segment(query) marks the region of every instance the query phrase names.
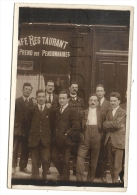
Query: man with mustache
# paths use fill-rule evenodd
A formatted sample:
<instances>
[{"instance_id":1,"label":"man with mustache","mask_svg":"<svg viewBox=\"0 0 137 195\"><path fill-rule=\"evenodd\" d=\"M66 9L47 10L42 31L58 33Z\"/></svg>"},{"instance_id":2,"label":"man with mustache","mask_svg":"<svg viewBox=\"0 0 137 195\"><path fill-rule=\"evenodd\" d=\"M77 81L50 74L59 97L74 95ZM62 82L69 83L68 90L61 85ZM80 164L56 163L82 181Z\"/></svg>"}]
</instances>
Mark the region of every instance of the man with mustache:
<instances>
[{"instance_id":1,"label":"man with mustache","mask_svg":"<svg viewBox=\"0 0 137 195\"><path fill-rule=\"evenodd\" d=\"M102 115L99 111L97 105L98 107L98 98L96 94L91 94L90 98L89 99L89 108L86 110L81 111L82 129L84 134L82 135L81 133L81 141L79 145L78 152L76 168L76 177L77 181L83 181L84 179L84 173L85 165L84 167L85 158L89 150L90 150L90 158L89 169L88 174L87 181L93 182L94 180L97 164L100 150L101 136L102 130L102 126L103 120Z\"/></svg>"},{"instance_id":2,"label":"man with mustache","mask_svg":"<svg viewBox=\"0 0 137 195\"><path fill-rule=\"evenodd\" d=\"M20 171L28 174L32 173L27 169L28 158L29 154L28 141L28 131L29 131L26 125L25 124L25 117L28 109L33 106L33 102L32 101L29 97L32 92L33 87L32 87L30 83L24 83L22 91L23 94L22 97L20 97L16 99L15 108L15 112L14 127L14 131L13 150L13 156L12 169L12 173L14 174L16 170L17 164L18 154L20 143L21 145L21 155L19 164L20 170Z\"/></svg>"},{"instance_id":3,"label":"man with mustache","mask_svg":"<svg viewBox=\"0 0 137 195\"><path fill-rule=\"evenodd\" d=\"M77 96L78 90L78 83L73 81L72 83L71 81L71 84L69 88L70 94L70 98L68 103L69 107L71 107L75 108L76 111L79 115L81 110L84 110L85 105L84 104L84 100L81 98ZM76 175L76 167L77 155L78 147L79 143L76 143L72 150L73 158L73 175Z\"/></svg>"},{"instance_id":4,"label":"man with mustache","mask_svg":"<svg viewBox=\"0 0 137 195\"><path fill-rule=\"evenodd\" d=\"M52 80L48 80L46 83L45 89L46 91L46 105L48 108L52 107L53 108L59 106L58 99L58 95L57 95L53 93L55 88L54 83Z\"/></svg>"},{"instance_id":5,"label":"man with mustache","mask_svg":"<svg viewBox=\"0 0 137 195\"><path fill-rule=\"evenodd\" d=\"M118 178L119 174L122 170L122 163L123 155L125 147L125 136L126 130L125 126L126 118L126 111L119 106L120 104L121 98L120 94L116 92L112 92L110 95L110 103L112 108L108 113L106 119L106 120L103 124L104 131L106 132L106 136L104 145L106 145L108 149L108 159L110 170L111 175L112 179L112 183L118 183Z\"/></svg>"}]
</instances>

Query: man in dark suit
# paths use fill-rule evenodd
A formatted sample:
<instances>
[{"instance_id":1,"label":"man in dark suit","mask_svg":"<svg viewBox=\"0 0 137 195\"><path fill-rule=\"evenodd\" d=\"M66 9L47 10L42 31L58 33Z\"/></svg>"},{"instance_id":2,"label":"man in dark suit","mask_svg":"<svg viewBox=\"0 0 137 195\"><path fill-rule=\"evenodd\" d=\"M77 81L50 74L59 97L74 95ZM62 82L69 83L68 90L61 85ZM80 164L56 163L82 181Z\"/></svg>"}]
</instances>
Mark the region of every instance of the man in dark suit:
<instances>
[{"instance_id":1,"label":"man in dark suit","mask_svg":"<svg viewBox=\"0 0 137 195\"><path fill-rule=\"evenodd\" d=\"M110 103L112 108L113 109L109 111L107 115L106 120L103 124L104 131L106 131L105 145L107 145L108 151L108 159L111 175L112 179L112 183L117 183L119 174L122 170L122 164L123 154L125 147L125 134L126 128L125 130L126 115L126 111L124 110L119 106L121 98L120 94L116 92L112 92L110 95Z\"/></svg>"},{"instance_id":2,"label":"man in dark suit","mask_svg":"<svg viewBox=\"0 0 137 195\"><path fill-rule=\"evenodd\" d=\"M37 179L39 179L39 164L38 160L42 160L43 174L42 173L43 179L47 179L47 172L49 167L50 155L50 146L51 140L50 121L50 113L48 108L46 107L45 102L46 97L45 96L45 91L44 91L40 89L36 93L37 103L34 107L29 110L27 118L28 119L28 123L30 123L29 140L29 146L31 151L32 165L32 178Z\"/></svg>"},{"instance_id":3,"label":"man in dark suit","mask_svg":"<svg viewBox=\"0 0 137 195\"><path fill-rule=\"evenodd\" d=\"M107 154L107 149L108 148L104 147L105 134L107 133L103 132L101 142L101 144L99 158L97 167L96 172L96 177L101 178L102 182L106 182L106 175L105 171L107 170L107 165L108 161ZM96 94L99 100L98 108L102 114L103 116L103 123L106 119L106 118L108 111L110 108L110 102L106 100L104 96L105 94L105 90L103 85L102 84L98 84L96 87Z\"/></svg>"},{"instance_id":4,"label":"man in dark suit","mask_svg":"<svg viewBox=\"0 0 137 195\"><path fill-rule=\"evenodd\" d=\"M89 108L86 110L81 111L81 115L83 134L84 132L83 136L81 133L81 139L82 139L79 145L78 152L76 168L76 177L77 181L83 181L84 168L85 168L84 164L85 158L90 148L90 160L89 167L88 176L87 180L93 183L94 179L97 165L100 149L102 125L102 115L99 111L97 107L98 103L98 97L94 94L92 94L89 99Z\"/></svg>"},{"instance_id":5,"label":"man in dark suit","mask_svg":"<svg viewBox=\"0 0 137 195\"><path fill-rule=\"evenodd\" d=\"M19 164L20 170L20 171L31 174L30 173L30 171L28 171L27 166L29 153L28 142L28 129L26 125L25 124L25 116L28 109L29 108L33 106L33 102L32 101L29 97L32 91L32 87L30 83L24 83L22 91L23 92L23 96L19 98L16 99L15 107L15 111L14 128L14 133L13 148L13 152L12 173L14 174L16 170L17 164L18 154L20 143L21 145L21 155Z\"/></svg>"},{"instance_id":6,"label":"man in dark suit","mask_svg":"<svg viewBox=\"0 0 137 195\"><path fill-rule=\"evenodd\" d=\"M52 80L48 80L46 83L45 89L46 91L46 102L45 100L47 108L52 108L50 109L55 110L53 109L59 106L58 98L58 95L57 95L53 93L55 89L55 85L53 81ZM50 169L48 171L48 174L51 174ZM41 166L40 164L39 166ZM50 168L50 164L49 167ZM52 129L51 130L52 132Z\"/></svg>"},{"instance_id":7,"label":"man in dark suit","mask_svg":"<svg viewBox=\"0 0 137 195\"><path fill-rule=\"evenodd\" d=\"M69 107L75 107L75 109L76 109L79 114L82 109L83 111L85 107L84 100L82 98L78 97L77 92L78 94L78 83L76 82L71 82L71 84L69 88L70 93L69 102L68 101Z\"/></svg>"},{"instance_id":8,"label":"man in dark suit","mask_svg":"<svg viewBox=\"0 0 137 195\"><path fill-rule=\"evenodd\" d=\"M48 80L45 87L46 93L46 105L48 108L53 107L53 108L59 106L58 99L58 95L57 95L53 93L55 88L54 83L52 80Z\"/></svg>"},{"instance_id":9,"label":"man in dark suit","mask_svg":"<svg viewBox=\"0 0 137 195\"><path fill-rule=\"evenodd\" d=\"M75 145L75 141L77 141L77 137L79 133L78 133L80 130L79 118L77 113L75 109L68 106L69 96L69 95L68 91L64 90L59 93L59 101L60 107L58 108L57 109L55 113L55 131L53 137L51 155L51 159L58 171L61 176L61 179L64 180L69 180L70 172L70 167L69 162L70 164L70 159L71 147ZM61 160L60 155L62 155L62 159Z\"/></svg>"},{"instance_id":10,"label":"man in dark suit","mask_svg":"<svg viewBox=\"0 0 137 195\"><path fill-rule=\"evenodd\" d=\"M84 100L81 98L77 96L78 90L78 83L73 81L72 83L71 81L71 84L69 88L70 94L69 103L68 101L68 106L71 107L75 108L77 113L79 114L77 115L80 115L80 111L83 110L84 110L85 106L84 104ZM76 175L76 168L77 154L79 143L76 143L72 150L73 158L73 175Z\"/></svg>"}]
</instances>

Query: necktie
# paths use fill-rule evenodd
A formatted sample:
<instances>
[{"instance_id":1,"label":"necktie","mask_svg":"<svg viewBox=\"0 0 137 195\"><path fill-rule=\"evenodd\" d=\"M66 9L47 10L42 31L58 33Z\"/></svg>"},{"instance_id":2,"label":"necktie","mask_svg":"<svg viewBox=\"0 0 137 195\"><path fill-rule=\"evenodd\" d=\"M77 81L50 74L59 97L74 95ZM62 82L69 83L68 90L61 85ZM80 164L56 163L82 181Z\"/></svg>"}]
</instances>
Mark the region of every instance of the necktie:
<instances>
[{"instance_id":1,"label":"necktie","mask_svg":"<svg viewBox=\"0 0 137 195\"><path fill-rule=\"evenodd\" d=\"M51 94L49 94L49 103L51 103Z\"/></svg>"},{"instance_id":2,"label":"necktie","mask_svg":"<svg viewBox=\"0 0 137 195\"><path fill-rule=\"evenodd\" d=\"M42 111L42 104L40 107L40 111L42 114L43 109Z\"/></svg>"},{"instance_id":3,"label":"necktie","mask_svg":"<svg viewBox=\"0 0 137 195\"><path fill-rule=\"evenodd\" d=\"M28 101L26 97L25 103L28 108Z\"/></svg>"},{"instance_id":4,"label":"necktie","mask_svg":"<svg viewBox=\"0 0 137 195\"><path fill-rule=\"evenodd\" d=\"M62 115L63 110L63 106L61 106L60 108L60 112Z\"/></svg>"}]
</instances>

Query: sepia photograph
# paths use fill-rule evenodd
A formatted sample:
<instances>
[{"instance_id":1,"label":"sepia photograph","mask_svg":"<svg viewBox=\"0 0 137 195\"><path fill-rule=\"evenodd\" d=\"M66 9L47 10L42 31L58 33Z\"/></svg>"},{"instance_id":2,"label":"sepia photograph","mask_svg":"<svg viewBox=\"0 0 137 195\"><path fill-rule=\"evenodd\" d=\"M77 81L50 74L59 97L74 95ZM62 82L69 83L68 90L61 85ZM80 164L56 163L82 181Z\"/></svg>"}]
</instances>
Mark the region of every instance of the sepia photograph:
<instances>
[{"instance_id":1,"label":"sepia photograph","mask_svg":"<svg viewBox=\"0 0 137 195\"><path fill-rule=\"evenodd\" d=\"M55 189L64 190L66 188L70 190L82 190L111 191L126 191L128 184L128 173L130 117L131 83L132 73L132 49L133 27L133 7L125 6L99 6L83 5L25 4L15 3L14 10L14 17L12 70L11 87L10 120L8 165L8 188L25 189Z\"/></svg>"}]
</instances>

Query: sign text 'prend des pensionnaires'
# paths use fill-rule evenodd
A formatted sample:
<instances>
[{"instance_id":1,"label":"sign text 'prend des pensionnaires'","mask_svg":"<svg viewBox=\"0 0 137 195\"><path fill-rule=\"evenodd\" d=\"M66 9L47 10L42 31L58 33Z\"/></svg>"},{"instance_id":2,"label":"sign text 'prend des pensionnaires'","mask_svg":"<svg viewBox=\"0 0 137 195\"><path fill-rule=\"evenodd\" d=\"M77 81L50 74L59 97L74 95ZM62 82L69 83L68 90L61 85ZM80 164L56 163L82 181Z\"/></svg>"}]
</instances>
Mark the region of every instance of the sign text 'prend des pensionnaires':
<instances>
[{"instance_id":1,"label":"sign text 'prend des pensionnaires'","mask_svg":"<svg viewBox=\"0 0 137 195\"><path fill-rule=\"evenodd\" d=\"M27 46L27 45L31 46L35 46L40 44L45 45L49 45L57 47L64 49L65 49L68 43L68 42L63 40L50 37L39 37L31 35L30 36L22 38L20 38L19 42L19 46ZM62 51L50 51L42 50L41 52L41 56L45 56L60 57L68 57L70 56L70 52ZM32 56L40 56L40 51L36 51L30 50L19 49L19 55Z\"/></svg>"}]
</instances>

